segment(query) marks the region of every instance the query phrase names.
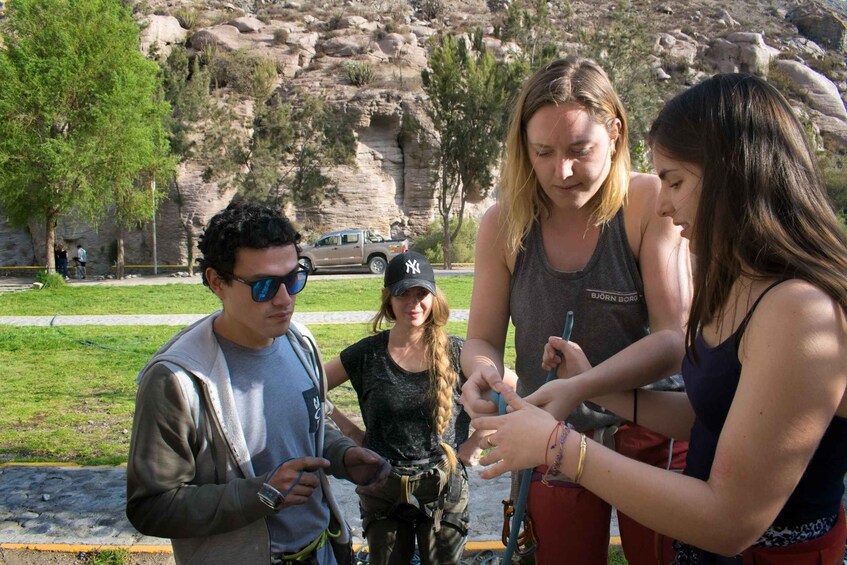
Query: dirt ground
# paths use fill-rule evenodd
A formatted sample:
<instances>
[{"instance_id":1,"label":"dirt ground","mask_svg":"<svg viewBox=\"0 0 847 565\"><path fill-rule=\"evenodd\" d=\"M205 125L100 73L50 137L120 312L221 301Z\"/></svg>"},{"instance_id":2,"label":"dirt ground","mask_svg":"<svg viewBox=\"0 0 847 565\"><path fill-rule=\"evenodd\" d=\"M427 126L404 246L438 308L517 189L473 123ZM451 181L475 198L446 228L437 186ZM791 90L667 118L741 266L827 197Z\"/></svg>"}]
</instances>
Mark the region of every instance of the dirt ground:
<instances>
[{"instance_id":1,"label":"dirt ground","mask_svg":"<svg viewBox=\"0 0 847 565\"><path fill-rule=\"evenodd\" d=\"M96 553L92 552L60 552L54 551L12 550L0 548L0 564L5 565L82 565L95 563ZM100 560L105 565L174 565L175 562L171 553L131 553L128 560L122 562L115 560Z\"/></svg>"}]
</instances>

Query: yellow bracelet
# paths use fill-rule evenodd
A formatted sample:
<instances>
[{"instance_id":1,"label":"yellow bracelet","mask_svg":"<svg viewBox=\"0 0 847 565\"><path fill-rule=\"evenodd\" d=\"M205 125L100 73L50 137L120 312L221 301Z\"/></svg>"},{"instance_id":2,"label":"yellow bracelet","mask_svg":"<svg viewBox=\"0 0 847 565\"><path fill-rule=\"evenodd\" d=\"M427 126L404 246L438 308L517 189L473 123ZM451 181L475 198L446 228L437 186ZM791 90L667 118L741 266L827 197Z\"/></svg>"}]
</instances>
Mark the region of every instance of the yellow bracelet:
<instances>
[{"instance_id":1,"label":"yellow bracelet","mask_svg":"<svg viewBox=\"0 0 847 565\"><path fill-rule=\"evenodd\" d=\"M574 482L578 484L580 482L582 474L583 474L587 450L587 439L585 434L580 434L580 448L577 471Z\"/></svg>"}]
</instances>

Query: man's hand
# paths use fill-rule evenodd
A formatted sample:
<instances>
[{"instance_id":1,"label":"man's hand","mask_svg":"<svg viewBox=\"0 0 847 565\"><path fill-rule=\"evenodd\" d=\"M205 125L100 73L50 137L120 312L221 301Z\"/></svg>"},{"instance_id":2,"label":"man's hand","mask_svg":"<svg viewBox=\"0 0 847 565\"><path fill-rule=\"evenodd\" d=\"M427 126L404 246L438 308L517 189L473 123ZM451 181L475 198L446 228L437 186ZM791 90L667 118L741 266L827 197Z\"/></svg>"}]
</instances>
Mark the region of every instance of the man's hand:
<instances>
[{"instance_id":1,"label":"man's hand","mask_svg":"<svg viewBox=\"0 0 847 565\"><path fill-rule=\"evenodd\" d=\"M277 468L267 482L279 491L284 494L283 508L294 505L300 505L305 503L319 484L320 480L316 472L320 468L327 468L331 465L327 459L316 457L302 457L287 461Z\"/></svg>"},{"instance_id":2,"label":"man's hand","mask_svg":"<svg viewBox=\"0 0 847 565\"><path fill-rule=\"evenodd\" d=\"M466 466L473 466L479 464L479 459L482 453L483 449L481 442L484 436L480 431L475 430L473 434L463 443L459 447L457 451L457 458Z\"/></svg>"},{"instance_id":3,"label":"man's hand","mask_svg":"<svg viewBox=\"0 0 847 565\"><path fill-rule=\"evenodd\" d=\"M351 481L358 485L356 492L360 494L368 494L379 491L383 486L391 470L390 464L378 454L366 448L360 447L353 447L346 450L343 461L347 473Z\"/></svg>"}]
</instances>

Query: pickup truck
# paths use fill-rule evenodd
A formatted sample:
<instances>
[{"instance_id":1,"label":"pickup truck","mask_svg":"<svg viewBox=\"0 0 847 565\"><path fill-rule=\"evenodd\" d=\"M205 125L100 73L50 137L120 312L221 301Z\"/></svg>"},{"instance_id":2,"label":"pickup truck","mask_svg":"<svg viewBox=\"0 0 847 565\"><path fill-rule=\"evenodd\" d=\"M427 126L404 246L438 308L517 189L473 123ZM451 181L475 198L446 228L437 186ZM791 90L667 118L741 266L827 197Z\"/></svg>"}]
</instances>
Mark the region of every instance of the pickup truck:
<instances>
[{"instance_id":1,"label":"pickup truck","mask_svg":"<svg viewBox=\"0 0 847 565\"><path fill-rule=\"evenodd\" d=\"M374 231L359 229L347 229L332 232L321 236L314 244L304 246L300 254L300 263L310 272L329 267L347 267L367 265L371 273L382 274L385 270L389 261L397 254L407 251L409 242L405 239L387 239Z\"/></svg>"}]
</instances>

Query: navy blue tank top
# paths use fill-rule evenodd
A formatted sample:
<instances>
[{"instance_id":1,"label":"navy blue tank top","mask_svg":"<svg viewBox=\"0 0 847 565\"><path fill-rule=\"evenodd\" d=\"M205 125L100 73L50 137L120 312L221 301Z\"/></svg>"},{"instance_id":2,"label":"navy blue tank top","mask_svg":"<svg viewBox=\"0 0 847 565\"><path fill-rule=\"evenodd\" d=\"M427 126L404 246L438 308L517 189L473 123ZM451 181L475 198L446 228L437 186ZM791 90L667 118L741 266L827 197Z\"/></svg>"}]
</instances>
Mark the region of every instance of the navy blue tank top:
<instances>
[{"instance_id":1,"label":"navy blue tank top","mask_svg":"<svg viewBox=\"0 0 847 565\"><path fill-rule=\"evenodd\" d=\"M709 347L699 333L694 344L700 362L696 365L686 355L682 371L687 393L695 413L695 419L691 432L685 474L704 480L709 478L719 437L736 393L741 373L741 364L738 358L738 346L749 319L762 297L781 280L766 289L753 305L734 334L715 347ZM844 489L843 479L847 468L847 419L834 416L800 481L774 522L775 527L789 527L805 524L821 518L833 516L838 513Z\"/></svg>"}]
</instances>

